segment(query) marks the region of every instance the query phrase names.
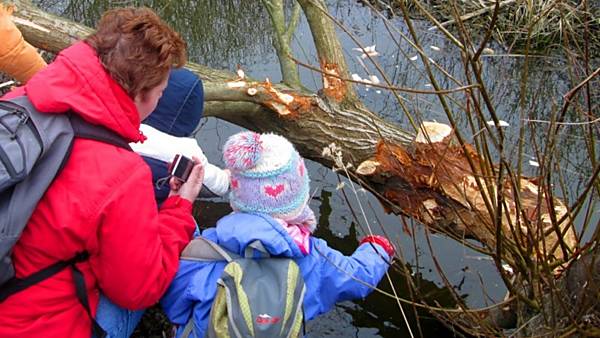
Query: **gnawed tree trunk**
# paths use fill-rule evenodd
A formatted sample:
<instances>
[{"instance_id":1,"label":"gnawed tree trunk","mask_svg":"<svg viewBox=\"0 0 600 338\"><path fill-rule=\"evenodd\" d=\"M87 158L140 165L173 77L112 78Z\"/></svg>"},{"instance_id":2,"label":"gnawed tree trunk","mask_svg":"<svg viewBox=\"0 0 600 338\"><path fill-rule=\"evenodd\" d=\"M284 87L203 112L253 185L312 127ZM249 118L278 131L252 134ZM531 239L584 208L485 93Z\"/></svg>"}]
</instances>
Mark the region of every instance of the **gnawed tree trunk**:
<instances>
[{"instance_id":1,"label":"gnawed tree trunk","mask_svg":"<svg viewBox=\"0 0 600 338\"><path fill-rule=\"evenodd\" d=\"M323 90L318 94L307 92L294 80L288 85L242 78L233 73L190 63L187 67L202 77L205 85L205 116L213 116L256 131L271 131L284 135L294 143L303 156L329 167L335 164L331 157L323 155L323 149L333 143L342 149L343 163L353 163L350 172L372 190L385 198L385 203L392 211L413 217L429 227L457 239L474 238L494 252L498 238L504 239L503 248L513 248L511 241L527 242L534 240L542 259L550 261L572 251L577 242L565 206L559 199L549 200L542 196L535 182L523 177L518 189L507 180L500 180L501 190L493 168L473 169L471 163L484 163L470 145L461 146L453 139L451 130L447 130L438 140L426 125L417 137L385 121L365 108L357 98L348 76L345 61L331 21L323 12L324 4L320 1L299 0L313 33L323 75ZM25 1L11 1L16 7L14 21L22 32L26 40L36 47L52 52L58 52L91 32L90 28L45 12ZM561 220L560 227L551 227L551 217ZM280 39L277 48L285 48L286 39ZM282 67L282 71L293 73L293 69ZM544 234L545 238L543 247L540 234ZM275 5L279 1L263 1ZM292 73L287 79L295 79ZM520 204L520 210L514 206Z\"/></svg>"}]
</instances>

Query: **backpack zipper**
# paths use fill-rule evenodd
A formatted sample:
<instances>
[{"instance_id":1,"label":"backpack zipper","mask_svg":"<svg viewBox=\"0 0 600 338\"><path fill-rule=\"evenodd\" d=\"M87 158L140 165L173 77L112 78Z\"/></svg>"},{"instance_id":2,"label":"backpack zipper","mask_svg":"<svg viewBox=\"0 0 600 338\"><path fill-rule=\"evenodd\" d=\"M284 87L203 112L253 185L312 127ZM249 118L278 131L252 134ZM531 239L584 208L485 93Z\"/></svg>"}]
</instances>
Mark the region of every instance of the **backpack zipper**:
<instances>
[{"instance_id":1,"label":"backpack zipper","mask_svg":"<svg viewBox=\"0 0 600 338\"><path fill-rule=\"evenodd\" d=\"M21 124L25 124L31 131L36 139L39 145L41 150L40 155L44 153L44 146L41 135L40 134L34 123L30 117L25 113L19 110L20 111L17 112L21 114L20 119L21 117Z\"/></svg>"},{"instance_id":2,"label":"backpack zipper","mask_svg":"<svg viewBox=\"0 0 600 338\"><path fill-rule=\"evenodd\" d=\"M11 102L5 102L0 102L0 108L7 110L11 110L11 112L17 115L20 120L19 126L22 125L27 125L34 135L42 150L41 153L43 153L43 143L42 138L34 123L27 113L22 110L24 109L20 106ZM13 133L13 136L16 136L17 131L19 127L17 127ZM6 127L10 132L10 130L0 119L0 123Z\"/></svg>"},{"instance_id":3,"label":"backpack zipper","mask_svg":"<svg viewBox=\"0 0 600 338\"><path fill-rule=\"evenodd\" d=\"M0 108L9 110L9 114L15 114L20 121L14 130L11 130L7 124L0 118L0 123L5 129L11 133L11 139L16 141L21 149L22 156L24 159L25 154L22 143L17 138L18 131L21 126L25 125L29 128L40 146L41 150L40 154L43 153L43 144L41 136L35 125L30 117L18 107L12 105L0 104ZM0 159L4 165L9 174L13 179L19 176L3 148L0 148ZM27 168L23 168L24 172Z\"/></svg>"},{"instance_id":4,"label":"backpack zipper","mask_svg":"<svg viewBox=\"0 0 600 338\"><path fill-rule=\"evenodd\" d=\"M16 171L3 148L0 147L0 160L6 169L10 176L10 177L14 179L17 175Z\"/></svg>"},{"instance_id":5,"label":"backpack zipper","mask_svg":"<svg viewBox=\"0 0 600 338\"><path fill-rule=\"evenodd\" d=\"M4 149L4 148L0 147L0 159L7 171L11 178L14 179L17 175L16 171ZM2 118L0 118L0 125L5 129L11 134L11 138L13 141L16 137L16 131L11 130L6 124ZM13 113L15 112L11 112L9 114Z\"/></svg>"}]
</instances>

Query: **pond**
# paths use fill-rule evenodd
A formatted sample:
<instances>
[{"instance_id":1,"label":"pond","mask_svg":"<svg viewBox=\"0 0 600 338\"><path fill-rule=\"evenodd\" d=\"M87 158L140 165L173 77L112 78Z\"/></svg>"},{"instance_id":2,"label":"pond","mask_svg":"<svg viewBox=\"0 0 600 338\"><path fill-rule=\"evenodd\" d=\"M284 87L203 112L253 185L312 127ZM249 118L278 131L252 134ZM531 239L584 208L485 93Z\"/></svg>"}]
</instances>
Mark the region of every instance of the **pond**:
<instances>
[{"instance_id":1,"label":"pond","mask_svg":"<svg viewBox=\"0 0 600 338\"><path fill-rule=\"evenodd\" d=\"M385 213L376 198L328 169L312 161L309 165L312 194L311 205L320 222L316 235L327 240L332 246L347 254L353 252L368 225L380 234L384 229L399 249L420 295L439 306L453 308L456 303L436 268L438 264L451 285L471 307L482 307L501 300L506 291L493 263L486 257L442 236L429 234L418 224ZM42 8L93 27L103 11L114 6L145 5L154 9L188 40L190 60L213 68L235 70L238 66L255 79L269 78L272 82L280 81L279 65L273 50L269 18L260 1L235 0L131 1L81 0L33 1ZM499 45L492 45L493 54L484 57L484 77L501 119L508 123L507 137L513 140L508 144L515 149L519 136L517 128L522 111L534 111L538 119L545 119L559 102L554 101L570 89L570 83L563 58L543 57L530 60L526 68L522 57L506 54ZM379 55L377 61L396 86L427 89L431 86L415 53L399 36L408 30L400 18L385 20L357 2L348 0L328 1L329 10L347 32L338 31L351 71L364 78L371 74L377 74L375 68L361 58L355 43L348 32L364 46L375 45ZM363 301L342 303L333 311L309 323L307 331L311 337L393 337L408 336L408 325L416 335L418 324L424 337L450 336L451 332L428 313L403 305L408 322L403 317L395 300L376 292ZM428 57L459 79L464 77L459 51L425 22L414 21ZM219 165L221 147L229 135L241 129L224 121L209 118L202 121L198 129L197 137L210 161ZM572 174L568 187L574 192L579 190L588 175L584 152L575 151L583 144L576 131L566 132L561 145L565 166ZM396 98L386 92L359 85L358 92L369 109L411 130ZM434 96L400 94L407 105L428 120L444 122L448 119ZM295 56L303 62L316 65L316 54L306 21L302 19L292 42ZM211 226L217 218L230 211L225 200L214 200L201 203L197 209L198 220L204 226ZM393 272L390 277L400 298L413 298L401 273ZM311 89L320 89L320 75L301 67L300 71L303 84ZM521 159L526 174L536 175L534 151L525 150L527 156ZM439 76L439 84L444 88L455 87L448 77ZM520 86L523 74L527 75L529 89L525 95ZM378 287L390 292L389 281L385 280ZM467 119L459 119L459 123L467 129ZM418 311L419 325L415 320Z\"/></svg>"}]
</instances>

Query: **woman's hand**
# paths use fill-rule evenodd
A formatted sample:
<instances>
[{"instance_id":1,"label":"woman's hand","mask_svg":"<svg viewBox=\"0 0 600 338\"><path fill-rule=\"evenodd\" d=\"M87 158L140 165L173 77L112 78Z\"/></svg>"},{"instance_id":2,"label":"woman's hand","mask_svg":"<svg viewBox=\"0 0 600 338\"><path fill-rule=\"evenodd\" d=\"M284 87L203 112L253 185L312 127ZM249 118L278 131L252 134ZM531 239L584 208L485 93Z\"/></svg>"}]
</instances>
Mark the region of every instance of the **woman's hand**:
<instances>
[{"instance_id":1,"label":"woman's hand","mask_svg":"<svg viewBox=\"0 0 600 338\"><path fill-rule=\"evenodd\" d=\"M196 157L191 157L195 164L186 182L182 182L178 179L174 177L171 178L169 183L171 190L169 195L178 195L182 198L186 199L193 203L201 190L203 185L204 175L204 167L200 159Z\"/></svg>"}]
</instances>

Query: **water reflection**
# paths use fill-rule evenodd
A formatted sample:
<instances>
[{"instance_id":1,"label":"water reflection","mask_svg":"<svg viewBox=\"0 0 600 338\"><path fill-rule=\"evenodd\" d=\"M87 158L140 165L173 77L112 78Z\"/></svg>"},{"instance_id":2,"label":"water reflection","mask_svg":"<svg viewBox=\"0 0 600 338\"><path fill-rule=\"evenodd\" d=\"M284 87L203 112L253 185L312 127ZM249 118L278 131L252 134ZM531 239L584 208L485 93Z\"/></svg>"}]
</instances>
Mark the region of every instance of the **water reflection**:
<instances>
[{"instance_id":1,"label":"water reflection","mask_svg":"<svg viewBox=\"0 0 600 338\"><path fill-rule=\"evenodd\" d=\"M559 56L535 56L527 60L520 55L507 55L502 45L491 43L492 55L482 55L482 77L498 117L511 125L503 130L506 138L504 156L515 165L521 159L525 175L536 176L538 168L529 164L530 159L537 161L535 144L542 145L546 143L548 123L531 123L525 125L524 144L524 155L522 159L518 158L519 127L524 119L549 121L561 108L563 95L575 85L570 79L569 61ZM352 1L337 1L329 7L332 13L364 46L376 45L380 56L374 59L381 67L394 86L428 90L434 90L420 56L403 36L410 36L408 29L399 18L387 23L382 19L373 15L364 7L351 5ZM445 90L466 85L465 68L458 48L443 37L441 32L429 30L431 24L424 21L412 21L419 38L419 42L431 65L436 82ZM557 151L561 169L567 173L569 194L579 191L593 169L586 152L577 149L585 149L583 125L566 127L560 137L561 146ZM359 94L368 107L382 116L403 126L407 130L413 129L396 97L385 91L378 92L362 84L358 89ZM401 100L414 117L418 111L423 119L447 123L448 119L436 95L400 93ZM363 78L373 75L383 78L375 66L351 48L358 47L346 33L339 33L348 57L350 70ZM446 96L450 110L468 141L472 142L472 136L480 131L482 126L472 131L467 119L464 93L458 92ZM584 121L588 118L585 114L576 115L576 110L572 108L566 118L570 121ZM484 110L484 115L491 121L490 111ZM520 84L523 79L527 79L525 88Z\"/></svg>"},{"instance_id":2,"label":"water reflection","mask_svg":"<svg viewBox=\"0 0 600 338\"><path fill-rule=\"evenodd\" d=\"M105 9L126 5L143 5L153 8L187 40L192 61L216 68L233 70L239 64L252 76L260 78L268 77L276 83L280 77L278 64L271 46L271 28L268 16L259 1L237 0L155 1L57 0L35 0L39 6L92 27ZM415 226L411 238L402 231L404 225L397 216L385 214L372 195L360 191L357 198L347 202L337 187L338 177L330 170L312 162L308 166L312 181L311 187L316 190L311 205L320 218L317 236L324 238L333 246L348 254L356 247L358 238L366 233L364 220L354 220L350 210L359 210L359 203L372 206L366 210L368 221L385 229L402 252L415 282L426 299L436 301L442 306L454 307L454 302L435 269L422 227ZM543 58L531 60L526 70L522 58L501 56L502 48L492 45L496 55L483 57L484 77L498 114L512 126L507 129L507 155L516 154L515 147L519 138L518 129L522 117L546 119L561 105L550 98L560 98L570 87L566 71L556 71L567 64L561 59ZM376 45L380 55L377 60L395 86L431 89L421 61L408 43L399 37L408 30L400 20L393 21L393 29L388 30L385 22L351 0L331 0L329 4L331 13L366 46ZM406 335L406 328L395 301L376 292L364 301L343 304L320 320L310 323L309 330L314 336L341 337L394 337ZM435 254L451 284L455 285L470 306L483 306L504 296L505 290L492 263L455 242L440 236L432 236L431 241ZM458 86L453 77L459 82L464 82L463 65L458 51L437 32L428 31L429 24L414 22L423 46L430 59L444 68L452 77L435 70L436 78L442 88L453 88ZM590 170L578 127L567 127L560 148L565 170L572 173L569 189L577 192ZM204 120L197 137L211 162L221 164L221 147L228 136L238 131L238 127L213 119ZM370 109L410 130L407 119L395 98L384 90L380 93L364 86L357 86L359 94ZM447 121L436 96L401 93L403 101L412 112L419 111L428 120ZM318 65L306 21L302 20L292 41L293 50L300 61ZM362 75L377 74L375 68L351 49L358 46L339 29L342 44L347 55L351 72ZM209 226L230 209L224 200L197 205L197 216L203 226ZM525 174L536 175L536 168L526 164L534 154L530 134L539 144L543 141L545 130L542 124L526 130ZM427 314L419 311L423 333L425 337L444 336L449 333ZM449 105L465 132L470 129L459 102L465 101L459 92L453 95ZM319 89L320 76L306 69L300 69L301 78L306 87ZM411 299L405 280L399 272L393 272L392 279L401 298ZM525 72L529 80L527 93L522 93L519 83ZM416 328L413 310L405 307L411 327ZM384 281L379 287L389 292L390 286Z\"/></svg>"},{"instance_id":3,"label":"water reflection","mask_svg":"<svg viewBox=\"0 0 600 338\"><path fill-rule=\"evenodd\" d=\"M348 302L337 306L352 316L353 328L347 331L360 332L360 328L377 328L380 336L387 337L404 336L409 333L400 313L397 301L381 293L374 292L365 300L352 303ZM329 225L332 210L338 206L332 207L331 202L333 192L323 189L320 196L319 219L319 226L314 234L318 237L325 239L332 247L337 248L346 255L350 255L358 245L359 232L356 223L351 222L347 233L343 236L335 233ZM439 306L452 308L456 306L449 290L439 286L432 282L423 278L422 273L412 273L413 266L407 265L405 270L413 276L413 282L418 288L423 300L431 305L437 302ZM403 308L407 316L408 321L413 330L416 330L416 321L420 320L423 336L432 337L448 332L424 310L416 310L404 303ZM389 270L390 278L393 282L393 289L397 291L397 296L403 299L412 299L413 295L409 293L410 288L403 274L403 269L396 263L394 267ZM384 279L377 287L383 291L393 295L393 291L388 279ZM342 334L338 330L335 335Z\"/></svg>"},{"instance_id":4,"label":"water reflection","mask_svg":"<svg viewBox=\"0 0 600 338\"><path fill-rule=\"evenodd\" d=\"M259 1L229 0L180 0L176 1L164 0L125 0L121 1L99 0L75 0L71 1L57 0L34 0L35 4L54 13L93 27L100 17L102 13L111 8L127 6L146 6L153 9L176 30L181 34L188 44L190 61L222 69L234 69L238 65L254 64L255 60L272 53L270 19Z\"/></svg>"}]
</instances>

